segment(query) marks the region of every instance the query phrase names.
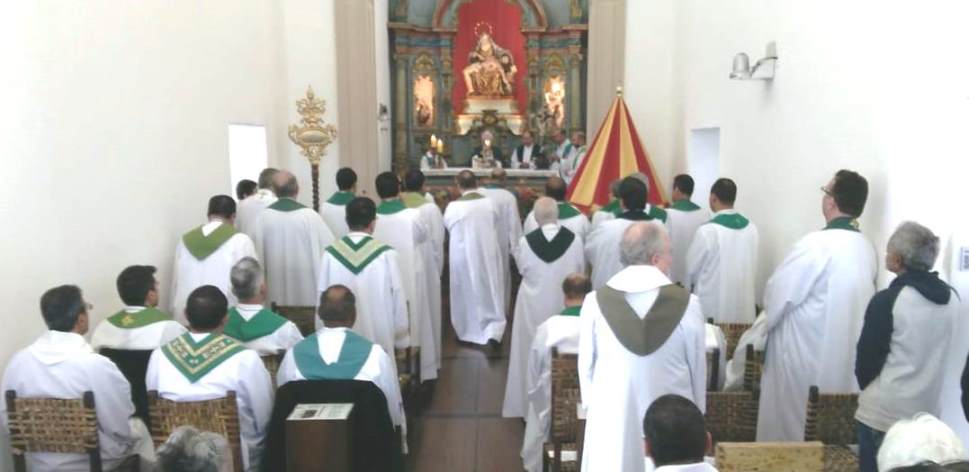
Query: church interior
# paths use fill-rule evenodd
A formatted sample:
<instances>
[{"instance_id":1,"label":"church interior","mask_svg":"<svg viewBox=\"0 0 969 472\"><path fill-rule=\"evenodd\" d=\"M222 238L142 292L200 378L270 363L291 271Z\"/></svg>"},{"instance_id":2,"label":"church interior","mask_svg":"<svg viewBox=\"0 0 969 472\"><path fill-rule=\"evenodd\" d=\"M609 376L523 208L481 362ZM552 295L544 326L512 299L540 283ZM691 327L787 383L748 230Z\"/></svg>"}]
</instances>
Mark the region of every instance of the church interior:
<instances>
[{"instance_id":1,"label":"church interior","mask_svg":"<svg viewBox=\"0 0 969 472\"><path fill-rule=\"evenodd\" d=\"M958 210L969 168L965 139L969 134L969 3L947 0L915 2L760 0L406 0L142 0L135 2L30 0L0 5L0 169L0 233L7 329L0 330L0 365L4 370L49 329L38 302L48 289L66 284L81 287L91 332L120 309L118 273L135 263L154 266L158 309L174 313L174 284L182 284L174 257L187 231L209 221L212 195L235 195L240 180L258 181L264 167L287 171L299 184L297 208L318 211L339 194L340 169L353 168L356 196L374 200L378 241L385 212L380 177L393 172L404 184L409 171L420 169L439 215L427 234L449 230L436 283L440 300L406 301L407 309L437 303L437 379L400 381L406 432L398 470L474 472L527 470L521 454L527 418L502 415L509 372L515 368L513 324L526 282L520 259L501 252L509 291L497 339L467 342L455 314L475 311L478 295L463 309L462 290L488 277L456 271L456 244L479 244L480 230L458 241L453 213L460 204L472 207L463 177L487 184L500 166L516 199L517 232L496 231L484 239L515 247L531 233L520 226L560 176L577 213L592 226L585 238L585 269L595 264L589 255L596 213L618 196L608 185L638 171L646 175L646 209L673 206L678 175L689 174L691 200L707 211L721 177L732 181L736 209L756 225L759 236L749 277L755 301L747 325L764 309L772 331L781 322L770 317L798 303L771 292L805 236L829 225L828 199L844 214L835 186L843 168L865 179L864 212L849 215L872 249L874 266L845 346L852 358L824 358L819 369L840 368L854 381L856 344L875 292L897 287L892 263L901 223L914 220L937 236L936 260L924 268L958 293L945 354L935 358L941 400L929 410L959 437L969 462L969 412L962 412L960 381L969 351L969 219ZM585 439L585 456L539 470L642 470L642 464L601 460L604 440ZM801 436L779 463L755 470L816 470L799 462L814 453ZM398 281L408 292L424 266L391 243L401 254ZM10 426L0 431L0 471L16 471ZM778 370L780 342L799 327L772 338L763 380ZM585 157L567 170L560 139L581 148ZM563 306L559 273L546 315L554 315ZM644 407L631 422L640 458ZM316 309L323 303L314 290L312 301L264 300ZM255 259L266 258L259 237L253 237ZM271 299L274 283L271 262L264 261ZM858 444L855 421L850 415L850 445ZM397 354L395 370L414 367ZM901 296L895 307L895 335L900 321ZM583 339L579 341L579 376L583 369ZM322 257L326 243L304 258ZM388 340L401 349L391 326ZM308 264L297 255L288 265ZM546 226L532 221L536 236ZM618 263L620 246L609 250ZM712 446L703 457L720 456Z\"/></svg>"}]
</instances>

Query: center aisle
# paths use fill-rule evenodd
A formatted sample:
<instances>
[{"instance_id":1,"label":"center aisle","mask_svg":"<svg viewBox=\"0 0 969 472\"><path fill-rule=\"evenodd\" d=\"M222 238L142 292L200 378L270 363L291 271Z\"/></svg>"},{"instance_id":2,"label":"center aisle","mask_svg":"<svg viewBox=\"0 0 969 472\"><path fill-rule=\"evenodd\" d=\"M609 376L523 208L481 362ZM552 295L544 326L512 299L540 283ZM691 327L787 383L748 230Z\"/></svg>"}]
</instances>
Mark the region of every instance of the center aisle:
<instances>
[{"instance_id":1,"label":"center aisle","mask_svg":"<svg viewBox=\"0 0 969 472\"><path fill-rule=\"evenodd\" d=\"M410 454L408 458L409 472L519 472L523 470L520 455L524 424L520 419L505 419L500 416L507 374L511 326L510 322L500 351L458 342L446 316L443 324L445 328L442 368L430 401L421 414L413 418L409 429Z\"/></svg>"}]
</instances>

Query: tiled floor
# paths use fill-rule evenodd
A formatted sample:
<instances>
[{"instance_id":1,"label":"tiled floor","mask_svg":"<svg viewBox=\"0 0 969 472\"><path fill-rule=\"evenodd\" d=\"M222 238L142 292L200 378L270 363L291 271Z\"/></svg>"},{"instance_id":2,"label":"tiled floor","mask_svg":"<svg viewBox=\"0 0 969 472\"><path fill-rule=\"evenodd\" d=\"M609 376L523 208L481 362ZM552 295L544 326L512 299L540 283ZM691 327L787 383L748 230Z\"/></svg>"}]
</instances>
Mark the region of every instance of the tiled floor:
<instances>
[{"instance_id":1,"label":"tiled floor","mask_svg":"<svg viewBox=\"0 0 969 472\"><path fill-rule=\"evenodd\" d=\"M409 433L410 454L408 460L410 472L519 472L523 470L519 455L525 423L518 419L507 419L500 417L508 366L508 355L510 332L510 322L502 348L499 353L491 349L458 342L449 325L444 336L443 365L429 402L419 415L412 417Z\"/></svg>"}]
</instances>

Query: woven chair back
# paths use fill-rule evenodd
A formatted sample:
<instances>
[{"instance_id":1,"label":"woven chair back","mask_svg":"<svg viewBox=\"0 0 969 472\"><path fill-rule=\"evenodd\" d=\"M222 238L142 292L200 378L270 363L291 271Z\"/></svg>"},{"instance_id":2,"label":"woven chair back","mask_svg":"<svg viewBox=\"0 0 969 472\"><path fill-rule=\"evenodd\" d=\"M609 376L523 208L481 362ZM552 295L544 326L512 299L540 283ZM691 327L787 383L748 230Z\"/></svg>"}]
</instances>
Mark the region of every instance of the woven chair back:
<instances>
[{"instance_id":1,"label":"woven chair back","mask_svg":"<svg viewBox=\"0 0 969 472\"><path fill-rule=\"evenodd\" d=\"M270 375L273 387L275 389L277 382L277 374L283 358L285 355L286 350L280 350L276 352L278 353L261 356L261 359L266 369Z\"/></svg>"},{"instance_id":2,"label":"woven chair back","mask_svg":"<svg viewBox=\"0 0 969 472\"><path fill-rule=\"evenodd\" d=\"M157 391L148 391L149 414L151 419L151 436L156 447L165 442L176 428L183 426L192 426L202 431L208 431L224 436L232 450L235 471L241 472L243 468L241 446L240 423L235 391L228 391L225 397L202 401L190 401L178 402L160 398Z\"/></svg>"},{"instance_id":3,"label":"woven chair back","mask_svg":"<svg viewBox=\"0 0 969 472\"><path fill-rule=\"evenodd\" d=\"M765 351L755 351L752 345L747 345L745 352L746 359L744 373L744 390L747 391L759 390L763 371Z\"/></svg>"},{"instance_id":4,"label":"woven chair back","mask_svg":"<svg viewBox=\"0 0 969 472\"><path fill-rule=\"evenodd\" d=\"M858 395L845 393L829 393L821 394L817 386L810 386L805 429L805 441L819 441L827 445L842 445L855 444L857 440L854 416L858 406Z\"/></svg>"},{"instance_id":5,"label":"woven chair back","mask_svg":"<svg viewBox=\"0 0 969 472\"><path fill-rule=\"evenodd\" d=\"M753 391L717 392L707 392L706 397L706 410L705 417L707 429L710 433L714 443L723 442L755 442L759 407L759 390Z\"/></svg>"},{"instance_id":6,"label":"woven chair back","mask_svg":"<svg viewBox=\"0 0 969 472\"><path fill-rule=\"evenodd\" d=\"M295 306L277 305L274 301L271 304L271 310L283 316L296 325L304 337L308 336L316 331L316 308L312 306Z\"/></svg>"},{"instance_id":7,"label":"woven chair back","mask_svg":"<svg viewBox=\"0 0 969 472\"><path fill-rule=\"evenodd\" d=\"M81 399L29 398L18 398L15 391L8 389L5 393L6 399L11 451L16 471L26 471L25 453L41 452L87 454L89 458L91 471L101 472L102 468L99 446L98 429L94 395L92 391L85 391Z\"/></svg>"},{"instance_id":8,"label":"woven chair back","mask_svg":"<svg viewBox=\"0 0 969 472\"><path fill-rule=\"evenodd\" d=\"M559 354L557 350L553 349L550 374L551 382L551 421L550 430L552 442L575 442L577 434L577 406L580 400L579 382L577 364L577 356L573 354Z\"/></svg>"},{"instance_id":9,"label":"woven chair back","mask_svg":"<svg viewBox=\"0 0 969 472\"><path fill-rule=\"evenodd\" d=\"M753 324L741 323L718 323L716 324L722 331L726 341L726 359L730 360L734 355L736 348L743 333L750 329Z\"/></svg>"}]
</instances>

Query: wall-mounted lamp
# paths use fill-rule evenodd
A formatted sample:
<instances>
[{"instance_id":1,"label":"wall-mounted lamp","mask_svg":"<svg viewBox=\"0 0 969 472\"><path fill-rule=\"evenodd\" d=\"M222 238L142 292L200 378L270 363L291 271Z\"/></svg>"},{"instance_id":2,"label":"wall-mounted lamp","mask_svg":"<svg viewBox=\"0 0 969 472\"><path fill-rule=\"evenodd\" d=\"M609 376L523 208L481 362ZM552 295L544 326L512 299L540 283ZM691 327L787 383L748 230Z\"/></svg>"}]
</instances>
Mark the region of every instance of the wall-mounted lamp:
<instances>
[{"instance_id":1,"label":"wall-mounted lamp","mask_svg":"<svg viewBox=\"0 0 969 472\"><path fill-rule=\"evenodd\" d=\"M744 53L738 53L733 60L733 69L729 77L734 80L771 80L774 78L775 68L777 60L776 43L772 41L767 44L765 57L757 61L753 68L750 67L748 54Z\"/></svg>"},{"instance_id":2,"label":"wall-mounted lamp","mask_svg":"<svg viewBox=\"0 0 969 472\"><path fill-rule=\"evenodd\" d=\"M378 109L378 121L383 122L389 120L389 110L387 104L380 103Z\"/></svg>"}]
</instances>

